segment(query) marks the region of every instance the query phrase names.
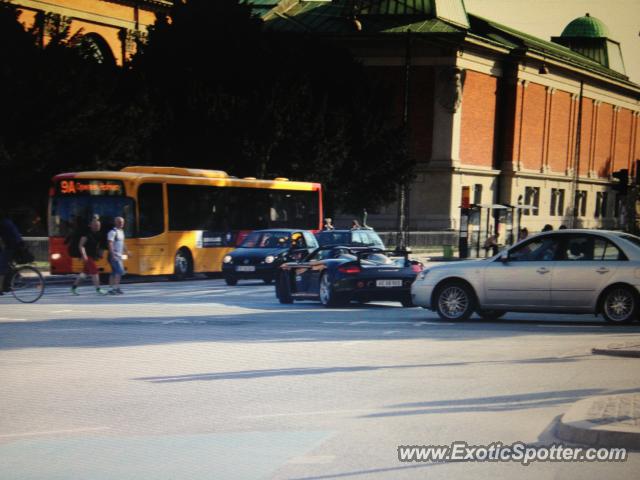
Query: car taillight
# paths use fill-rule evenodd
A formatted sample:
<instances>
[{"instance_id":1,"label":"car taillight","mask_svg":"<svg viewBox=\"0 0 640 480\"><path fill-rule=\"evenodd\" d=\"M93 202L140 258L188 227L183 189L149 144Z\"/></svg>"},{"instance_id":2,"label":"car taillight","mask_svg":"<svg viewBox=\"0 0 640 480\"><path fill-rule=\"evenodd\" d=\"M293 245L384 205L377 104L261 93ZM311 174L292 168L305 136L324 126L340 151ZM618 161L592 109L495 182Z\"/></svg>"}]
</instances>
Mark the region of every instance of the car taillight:
<instances>
[{"instance_id":1,"label":"car taillight","mask_svg":"<svg viewBox=\"0 0 640 480\"><path fill-rule=\"evenodd\" d=\"M338 269L341 273L350 274L357 274L361 272L361 268L359 266L355 265L346 265L338 267Z\"/></svg>"},{"instance_id":2,"label":"car taillight","mask_svg":"<svg viewBox=\"0 0 640 480\"><path fill-rule=\"evenodd\" d=\"M412 264L411 268L413 272L420 273L423 269L423 264L421 263L417 263L419 264Z\"/></svg>"}]
</instances>

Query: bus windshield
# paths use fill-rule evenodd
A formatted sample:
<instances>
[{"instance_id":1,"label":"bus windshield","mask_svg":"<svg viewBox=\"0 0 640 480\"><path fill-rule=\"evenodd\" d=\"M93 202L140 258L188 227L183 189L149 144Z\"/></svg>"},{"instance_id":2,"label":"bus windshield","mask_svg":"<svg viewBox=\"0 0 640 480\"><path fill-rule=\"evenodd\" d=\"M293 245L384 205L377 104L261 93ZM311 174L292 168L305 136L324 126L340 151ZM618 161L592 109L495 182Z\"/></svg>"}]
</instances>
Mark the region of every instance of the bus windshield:
<instances>
[{"instance_id":1,"label":"bus windshield","mask_svg":"<svg viewBox=\"0 0 640 480\"><path fill-rule=\"evenodd\" d=\"M290 247L290 235L288 232L272 231L267 232L253 232L246 237L240 246L244 248L286 248Z\"/></svg>"},{"instance_id":2,"label":"bus windshield","mask_svg":"<svg viewBox=\"0 0 640 480\"><path fill-rule=\"evenodd\" d=\"M112 228L114 216L122 216L125 220L124 230L127 237L133 237L135 229L135 210L133 198L121 196L78 195L76 196L54 196L51 200L49 223L49 235L53 237L66 237L75 230L86 225L93 214L99 214L103 229Z\"/></svg>"}]
</instances>

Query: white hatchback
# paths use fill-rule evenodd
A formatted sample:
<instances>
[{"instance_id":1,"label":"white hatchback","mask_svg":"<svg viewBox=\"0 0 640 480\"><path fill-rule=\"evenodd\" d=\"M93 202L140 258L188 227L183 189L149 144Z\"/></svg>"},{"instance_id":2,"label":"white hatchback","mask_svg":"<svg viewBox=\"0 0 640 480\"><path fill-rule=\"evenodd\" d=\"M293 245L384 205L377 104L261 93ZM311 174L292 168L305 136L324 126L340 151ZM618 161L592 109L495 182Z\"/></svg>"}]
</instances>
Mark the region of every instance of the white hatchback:
<instances>
[{"instance_id":1,"label":"white hatchback","mask_svg":"<svg viewBox=\"0 0 640 480\"><path fill-rule=\"evenodd\" d=\"M596 230L559 230L534 235L488 259L453 262L425 268L418 276L412 286L412 300L415 305L434 310L445 320L466 320L476 311L482 318L498 318L508 311L601 314L608 322L627 323L636 319L640 310L640 238L623 232Z\"/></svg>"}]
</instances>

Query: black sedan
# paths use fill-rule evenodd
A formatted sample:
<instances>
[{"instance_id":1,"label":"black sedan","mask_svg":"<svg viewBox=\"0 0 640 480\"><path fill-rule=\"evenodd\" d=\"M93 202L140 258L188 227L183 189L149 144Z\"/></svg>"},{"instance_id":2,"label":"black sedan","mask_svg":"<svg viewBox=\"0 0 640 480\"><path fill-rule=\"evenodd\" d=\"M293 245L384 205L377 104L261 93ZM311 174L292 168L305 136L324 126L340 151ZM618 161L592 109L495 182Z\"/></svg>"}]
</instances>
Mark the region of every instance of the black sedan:
<instances>
[{"instance_id":1,"label":"black sedan","mask_svg":"<svg viewBox=\"0 0 640 480\"><path fill-rule=\"evenodd\" d=\"M272 282L279 267L282 263L293 258L302 258L319 246L314 236L310 231L290 229L270 229L251 232L237 248L224 257L222 267L223 276L228 285L236 285L239 279L260 279L268 284Z\"/></svg>"},{"instance_id":2,"label":"black sedan","mask_svg":"<svg viewBox=\"0 0 640 480\"><path fill-rule=\"evenodd\" d=\"M325 246L315 250L300 261L291 261L281 264L276 286L276 295L281 304L289 304L296 300L319 300L326 307L340 306L355 300L363 303L374 300L397 301L406 307L412 306L410 291L411 285L422 268L422 263L409 259L406 253L399 257L388 257L385 250L378 248L362 248L339 246Z\"/></svg>"}]
</instances>

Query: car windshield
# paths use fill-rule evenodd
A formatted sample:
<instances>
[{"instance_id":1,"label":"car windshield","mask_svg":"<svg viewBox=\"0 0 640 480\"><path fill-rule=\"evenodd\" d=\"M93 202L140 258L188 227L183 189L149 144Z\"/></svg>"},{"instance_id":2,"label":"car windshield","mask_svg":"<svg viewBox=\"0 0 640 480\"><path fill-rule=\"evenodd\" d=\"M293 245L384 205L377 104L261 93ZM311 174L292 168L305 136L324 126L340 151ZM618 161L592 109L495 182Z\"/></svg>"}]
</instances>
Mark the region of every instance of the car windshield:
<instances>
[{"instance_id":1,"label":"car windshield","mask_svg":"<svg viewBox=\"0 0 640 480\"><path fill-rule=\"evenodd\" d=\"M276 231L270 231L266 232L253 232L247 236L240 246L246 248L288 248L290 245L290 235L288 232Z\"/></svg>"}]
</instances>

